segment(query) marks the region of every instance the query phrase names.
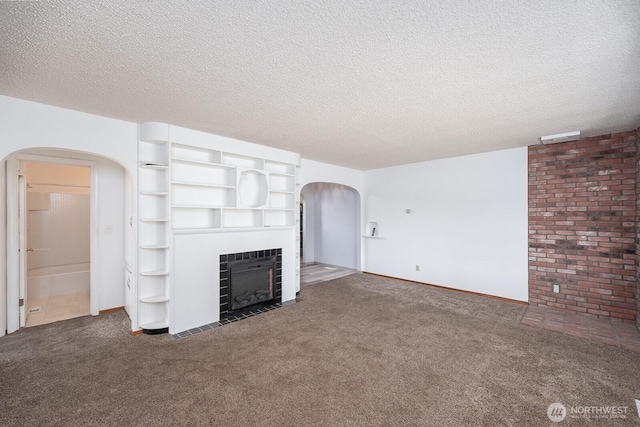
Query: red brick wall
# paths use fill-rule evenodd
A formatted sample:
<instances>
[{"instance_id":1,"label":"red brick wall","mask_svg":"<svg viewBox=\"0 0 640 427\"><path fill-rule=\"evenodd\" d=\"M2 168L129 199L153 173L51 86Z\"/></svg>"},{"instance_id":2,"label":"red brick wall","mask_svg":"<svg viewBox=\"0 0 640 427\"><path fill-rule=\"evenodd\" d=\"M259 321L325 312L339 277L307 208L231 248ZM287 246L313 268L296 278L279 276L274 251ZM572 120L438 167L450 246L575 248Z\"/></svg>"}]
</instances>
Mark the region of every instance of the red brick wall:
<instances>
[{"instance_id":1,"label":"red brick wall","mask_svg":"<svg viewBox=\"0 0 640 427\"><path fill-rule=\"evenodd\" d=\"M529 147L529 303L535 306L545 306L598 316L635 321L637 311L636 290L636 174L640 172L636 163L636 131L589 138L573 142ZM552 292L552 284L560 285L560 293Z\"/></svg>"},{"instance_id":2,"label":"red brick wall","mask_svg":"<svg viewBox=\"0 0 640 427\"><path fill-rule=\"evenodd\" d=\"M640 126L636 131L635 139L636 153L636 324L640 329L640 249Z\"/></svg>"}]
</instances>

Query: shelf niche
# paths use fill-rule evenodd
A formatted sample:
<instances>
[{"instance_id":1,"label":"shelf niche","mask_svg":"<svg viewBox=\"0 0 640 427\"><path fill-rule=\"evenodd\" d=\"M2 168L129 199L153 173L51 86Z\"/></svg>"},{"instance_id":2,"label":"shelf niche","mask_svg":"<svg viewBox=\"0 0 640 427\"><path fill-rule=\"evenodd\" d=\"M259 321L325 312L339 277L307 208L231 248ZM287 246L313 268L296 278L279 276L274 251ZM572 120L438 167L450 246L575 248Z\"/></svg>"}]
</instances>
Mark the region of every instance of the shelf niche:
<instances>
[{"instance_id":1,"label":"shelf niche","mask_svg":"<svg viewBox=\"0 0 640 427\"><path fill-rule=\"evenodd\" d=\"M364 237L373 238L380 238L379 227L378 223L376 222L369 222L366 224Z\"/></svg>"}]
</instances>

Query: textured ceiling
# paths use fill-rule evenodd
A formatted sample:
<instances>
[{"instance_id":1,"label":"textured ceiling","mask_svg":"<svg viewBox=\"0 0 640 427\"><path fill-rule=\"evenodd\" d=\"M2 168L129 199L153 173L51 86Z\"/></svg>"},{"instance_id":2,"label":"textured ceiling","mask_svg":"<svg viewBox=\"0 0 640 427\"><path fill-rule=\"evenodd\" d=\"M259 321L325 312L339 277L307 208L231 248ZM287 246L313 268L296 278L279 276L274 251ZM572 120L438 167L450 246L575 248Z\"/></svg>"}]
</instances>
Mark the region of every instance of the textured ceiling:
<instances>
[{"instance_id":1,"label":"textured ceiling","mask_svg":"<svg viewBox=\"0 0 640 427\"><path fill-rule=\"evenodd\" d=\"M534 144L541 135L580 130L587 136L631 129L640 125L640 0L539 0L533 1L351 0L278 1L272 0L214 1L62 1L0 2L0 94L131 121L161 121L297 152L306 158L361 169L367 169Z\"/></svg>"}]
</instances>

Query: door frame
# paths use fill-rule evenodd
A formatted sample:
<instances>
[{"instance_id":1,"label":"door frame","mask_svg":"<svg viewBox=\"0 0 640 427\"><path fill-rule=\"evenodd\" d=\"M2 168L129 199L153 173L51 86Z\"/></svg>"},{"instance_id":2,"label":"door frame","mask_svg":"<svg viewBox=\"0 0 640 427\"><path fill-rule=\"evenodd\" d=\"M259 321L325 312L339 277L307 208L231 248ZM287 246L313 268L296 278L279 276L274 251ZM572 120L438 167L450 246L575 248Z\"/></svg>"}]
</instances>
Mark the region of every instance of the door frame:
<instances>
[{"instance_id":1,"label":"door frame","mask_svg":"<svg viewBox=\"0 0 640 427\"><path fill-rule=\"evenodd\" d=\"M90 287L90 315L99 315L99 291L100 287L98 245L98 173L97 162L44 155L15 153L6 158L7 170L6 176L7 240L6 256L7 262L6 303L6 329L8 334L14 332L20 328L20 309L19 305L20 273L26 278L26 270L21 272L19 268L19 233L26 235L26 227L20 231L20 220L17 213L18 203L18 175L21 162L26 161L49 163L88 167L90 168Z\"/></svg>"},{"instance_id":2,"label":"door frame","mask_svg":"<svg viewBox=\"0 0 640 427\"><path fill-rule=\"evenodd\" d=\"M355 252L354 267L348 266L359 272L362 271L361 225L362 223L362 198L359 190L349 185L335 182L315 181L305 183L300 190L300 200L303 205L303 219L301 225L304 235L304 252L311 255L305 258L305 263L312 263L317 262L318 257L316 253L318 246L316 232L316 223L322 216L322 211L318 211L319 201L318 195L320 195L327 190L323 186L327 185L350 191L355 195L355 208L354 212L355 226L352 234L355 247Z\"/></svg>"},{"instance_id":3,"label":"door frame","mask_svg":"<svg viewBox=\"0 0 640 427\"><path fill-rule=\"evenodd\" d=\"M4 272L0 276L0 337L5 336L7 329L7 287L7 243L3 244L0 244L0 272ZM7 242L6 215L7 211L6 186L7 162L3 160L0 163L0 216L4 221L0 225L0 242Z\"/></svg>"}]
</instances>

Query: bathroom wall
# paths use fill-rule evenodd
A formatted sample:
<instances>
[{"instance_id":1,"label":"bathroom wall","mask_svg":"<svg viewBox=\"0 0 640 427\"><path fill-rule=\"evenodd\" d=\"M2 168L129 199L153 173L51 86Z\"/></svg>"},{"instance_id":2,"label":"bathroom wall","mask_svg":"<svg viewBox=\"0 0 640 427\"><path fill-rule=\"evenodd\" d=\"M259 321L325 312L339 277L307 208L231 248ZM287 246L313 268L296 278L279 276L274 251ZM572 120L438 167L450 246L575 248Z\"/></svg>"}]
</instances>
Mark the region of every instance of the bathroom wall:
<instances>
[{"instance_id":1,"label":"bathroom wall","mask_svg":"<svg viewBox=\"0 0 640 427\"><path fill-rule=\"evenodd\" d=\"M59 164L26 161L23 170L26 182L27 234L27 244L28 250L26 260L27 273L26 288L27 300L80 292L89 292L90 285L90 168Z\"/></svg>"},{"instance_id":2,"label":"bathroom wall","mask_svg":"<svg viewBox=\"0 0 640 427\"><path fill-rule=\"evenodd\" d=\"M28 276L33 276L34 270L57 266L79 266L75 268L71 267L71 272L77 269L86 270L90 259L90 231L89 227L90 213L89 209L90 203L89 195L90 189L90 169L85 167L35 162L25 162L25 175L27 187L27 247L34 250L27 255ZM88 282L85 290L89 289ZM29 289L29 294L34 290Z\"/></svg>"}]
</instances>

